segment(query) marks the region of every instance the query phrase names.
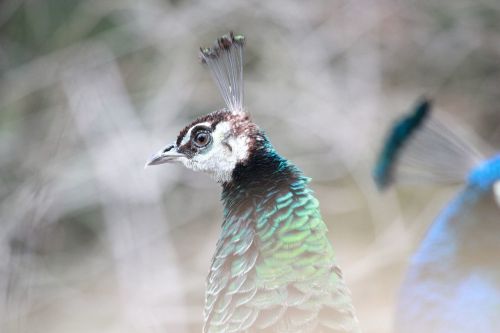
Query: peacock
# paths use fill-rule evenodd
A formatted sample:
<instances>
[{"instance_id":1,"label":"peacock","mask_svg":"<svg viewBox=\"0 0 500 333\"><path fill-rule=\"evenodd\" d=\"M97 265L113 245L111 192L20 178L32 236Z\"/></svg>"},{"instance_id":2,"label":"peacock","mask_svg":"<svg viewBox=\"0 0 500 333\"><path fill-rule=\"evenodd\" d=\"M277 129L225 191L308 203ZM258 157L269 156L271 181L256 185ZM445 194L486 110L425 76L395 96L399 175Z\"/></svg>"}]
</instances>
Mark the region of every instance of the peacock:
<instances>
[{"instance_id":1,"label":"peacock","mask_svg":"<svg viewBox=\"0 0 500 333\"><path fill-rule=\"evenodd\" d=\"M457 132L431 116L431 101L423 98L410 113L394 124L385 142L374 171L374 177L377 184L382 189L399 180L413 180L437 182L459 182L464 184L463 188L435 219L412 258L400 290L396 311L394 332L403 333L469 333L474 332L489 333L500 332L500 153L487 159Z\"/></svg>"},{"instance_id":2,"label":"peacock","mask_svg":"<svg viewBox=\"0 0 500 333\"><path fill-rule=\"evenodd\" d=\"M222 185L223 220L219 237L206 282L203 333L258 332L306 333L311 332L359 332L358 322L352 302L350 292L346 286L327 235L327 228L320 214L318 201L309 187L310 180L292 163L278 154L263 131L251 120L243 105L243 51L246 38L242 35L230 33L218 39L213 47L201 49L200 56L202 63L207 65L226 104L226 108L201 116L181 130L176 140L151 157L147 165L179 162L189 169L206 172Z\"/></svg>"}]
</instances>

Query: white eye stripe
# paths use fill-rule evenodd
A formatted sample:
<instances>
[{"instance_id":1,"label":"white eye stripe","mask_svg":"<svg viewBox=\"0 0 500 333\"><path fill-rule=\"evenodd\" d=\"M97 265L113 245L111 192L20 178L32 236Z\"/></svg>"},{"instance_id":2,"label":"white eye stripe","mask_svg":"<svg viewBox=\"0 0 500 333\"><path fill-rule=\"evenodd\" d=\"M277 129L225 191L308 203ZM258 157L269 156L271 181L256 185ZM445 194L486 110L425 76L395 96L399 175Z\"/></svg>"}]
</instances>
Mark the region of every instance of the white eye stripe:
<instances>
[{"instance_id":1,"label":"white eye stripe","mask_svg":"<svg viewBox=\"0 0 500 333\"><path fill-rule=\"evenodd\" d=\"M186 134L187 139L182 140L186 148L186 153L190 154L187 158L182 160L185 166L193 170L207 172L219 182L227 182L231 180L233 170L238 163L248 158L248 150L249 140L247 135L234 135L230 121L219 121L213 129L213 123L198 123L190 127ZM189 141L194 133L193 131L196 126L205 126L211 129L211 142L206 149L193 151Z\"/></svg>"},{"instance_id":2,"label":"white eye stripe","mask_svg":"<svg viewBox=\"0 0 500 333\"><path fill-rule=\"evenodd\" d=\"M182 139L182 140L179 146L185 145L190 139L191 137L191 133L193 129L199 126L204 126L209 127L212 125L208 122L203 122L205 123L198 123L192 126L186 133Z\"/></svg>"}]
</instances>

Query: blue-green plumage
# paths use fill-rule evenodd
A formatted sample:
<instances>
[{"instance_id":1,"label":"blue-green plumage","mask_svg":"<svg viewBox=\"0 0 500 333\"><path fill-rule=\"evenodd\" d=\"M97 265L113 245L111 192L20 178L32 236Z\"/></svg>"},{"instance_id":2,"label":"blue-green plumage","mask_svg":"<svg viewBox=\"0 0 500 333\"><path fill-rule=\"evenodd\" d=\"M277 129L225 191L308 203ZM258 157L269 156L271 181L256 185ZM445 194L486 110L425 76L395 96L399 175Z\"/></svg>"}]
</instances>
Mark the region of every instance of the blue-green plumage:
<instances>
[{"instance_id":1,"label":"blue-green plumage","mask_svg":"<svg viewBox=\"0 0 500 333\"><path fill-rule=\"evenodd\" d=\"M224 222L207 283L207 298L205 310L205 332L358 332L359 330L348 290L343 281L340 269L336 266L333 251L326 235L327 229L321 218L317 201L308 187L308 180L297 168L277 154L263 135L263 139L251 155L248 162L240 164L235 168L232 182L223 184Z\"/></svg>"},{"instance_id":2,"label":"blue-green plumage","mask_svg":"<svg viewBox=\"0 0 500 333\"><path fill-rule=\"evenodd\" d=\"M431 103L428 99L423 99L418 102L413 112L396 122L385 141L376 163L373 173L374 180L379 189L384 189L393 181L393 169L400 151L416 130L421 126L428 116L431 108Z\"/></svg>"},{"instance_id":3,"label":"blue-green plumage","mask_svg":"<svg viewBox=\"0 0 500 333\"><path fill-rule=\"evenodd\" d=\"M476 186L486 191L494 186L495 182L500 179L500 154L499 154L481 163L476 167L472 169L467 178L467 182Z\"/></svg>"},{"instance_id":4,"label":"blue-green plumage","mask_svg":"<svg viewBox=\"0 0 500 333\"><path fill-rule=\"evenodd\" d=\"M411 155L410 149L420 149L418 156L428 159L424 164L413 160L414 166L427 166L426 172L437 171L437 176L424 178L439 181L439 177L448 174L461 175L461 180L466 185L443 210L432 224L411 260L401 288L396 309L395 332L404 333L428 332L433 333L500 332L500 262L496 256L500 251L500 202L497 188L500 181L500 155L479 163L465 175L466 165L460 165L464 162L476 161L476 156L466 156L474 152L457 135L450 133L449 129L437 126L435 131L425 131L421 124L424 120L430 106L424 102L420 104L416 111L393 127L387 146L379 159L385 162L378 165L382 179L375 179L379 186L390 184L391 174L400 167L395 155ZM441 171L443 164L442 155L446 160L448 169ZM420 144L409 145L407 141L418 139ZM437 150L438 154L432 152L433 148Z\"/></svg>"},{"instance_id":5,"label":"blue-green plumage","mask_svg":"<svg viewBox=\"0 0 500 333\"><path fill-rule=\"evenodd\" d=\"M336 264L334 254L327 236L327 228L320 215L318 202L308 186L309 180L291 163L277 154L262 131L250 119L243 106L242 79L242 53L244 37L232 33L219 39L213 48L201 49L201 58L211 71L228 108L200 117L183 129L175 142L153 156L147 165L178 162L193 170L207 172L223 186L222 199L224 210L224 219L207 280L203 332L208 333L357 333L359 329L349 291Z\"/></svg>"},{"instance_id":6,"label":"blue-green plumage","mask_svg":"<svg viewBox=\"0 0 500 333\"><path fill-rule=\"evenodd\" d=\"M400 292L396 315L396 331L404 333L422 332L439 333L452 332L459 333L474 332L489 333L500 332L500 262L497 257L500 252L500 207L493 189L494 183L500 181L500 154L471 171L466 185L446 207L433 223L416 252L413 256Z\"/></svg>"}]
</instances>

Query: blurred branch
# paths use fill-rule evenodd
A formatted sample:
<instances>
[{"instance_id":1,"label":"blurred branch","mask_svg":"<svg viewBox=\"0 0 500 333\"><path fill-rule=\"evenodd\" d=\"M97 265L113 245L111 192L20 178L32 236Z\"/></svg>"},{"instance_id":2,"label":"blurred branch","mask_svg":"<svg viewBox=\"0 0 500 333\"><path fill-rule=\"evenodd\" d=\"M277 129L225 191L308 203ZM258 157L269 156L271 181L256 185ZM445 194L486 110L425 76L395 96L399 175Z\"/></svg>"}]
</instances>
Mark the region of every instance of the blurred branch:
<instances>
[{"instance_id":1,"label":"blurred branch","mask_svg":"<svg viewBox=\"0 0 500 333\"><path fill-rule=\"evenodd\" d=\"M167 219L161 210L161 191L152 175L147 175L142 171L143 157L142 152L147 150L145 130L141 129L128 100L117 68L110 62L107 66L90 69L84 64L97 57L101 59L109 59L113 57L104 47L94 49L90 54L82 53L75 61L75 65L65 73L64 85L78 129L83 138L94 163L96 175L100 188L100 192L110 244L116 259L118 276L127 320L135 327L142 329L146 328L161 332L162 322L177 323L171 329L177 332L184 332L183 324L187 317L183 303L182 284L175 254L165 228ZM164 236L163 242L151 241L158 233Z\"/></svg>"}]
</instances>

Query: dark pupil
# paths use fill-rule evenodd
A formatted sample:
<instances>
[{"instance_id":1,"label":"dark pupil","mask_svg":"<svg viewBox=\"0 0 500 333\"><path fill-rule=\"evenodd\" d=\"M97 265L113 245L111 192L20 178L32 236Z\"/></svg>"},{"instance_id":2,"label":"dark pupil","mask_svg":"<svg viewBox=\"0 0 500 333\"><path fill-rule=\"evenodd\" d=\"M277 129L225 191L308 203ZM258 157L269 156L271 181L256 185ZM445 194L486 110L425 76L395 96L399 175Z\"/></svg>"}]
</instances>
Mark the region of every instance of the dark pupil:
<instances>
[{"instance_id":1,"label":"dark pupil","mask_svg":"<svg viewBox=\"0 0 500 333\"><path fill-rule=\"evenodd\" d=\"M200 133L196 135L196 141L199 145L203 145L206 144L208 137L209 136L205 133Z\"/></svg>"}]
</instances>

